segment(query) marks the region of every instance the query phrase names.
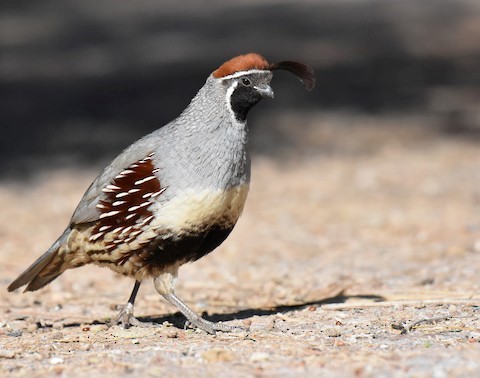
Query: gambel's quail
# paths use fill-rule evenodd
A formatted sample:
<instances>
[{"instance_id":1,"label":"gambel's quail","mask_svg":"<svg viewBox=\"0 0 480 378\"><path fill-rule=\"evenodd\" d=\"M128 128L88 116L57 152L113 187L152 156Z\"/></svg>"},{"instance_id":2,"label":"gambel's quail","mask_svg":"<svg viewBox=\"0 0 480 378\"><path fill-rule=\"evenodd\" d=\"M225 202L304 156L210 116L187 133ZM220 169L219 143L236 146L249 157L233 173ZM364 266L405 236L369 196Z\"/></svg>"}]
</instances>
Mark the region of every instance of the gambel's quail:
<instances>
[{"instance_id":1,"label":"gambel's quail","mask_svg":"<svg viewBox=\"0 0 480 378\"><path fill-rule=\"evenodd\" d=\"M294 73L303 83L307 90L313 89L315 82L313 70L305 64L289 61L271 64L258 54L251 53L236 57L224 63L207 78L206 82L179 117L129 146L104 169L87 190L76 209L67 228L55 243L8 287L9 292L27 284L25 291L34 291L42 288L68 269L94 263L135 279L135 285L127 303L122 308L115 322L127 326L140 324L133 316L134 301L141 283L146 278L153 277L155 288L164 298L182 312L191 324L209 333L217 331L231 331L234 327L205 320L194 312L174 294L174 283L179 267L184 263L197 260L212 251L224 241L232 230L242 212L249 187L250 175L250 159L248 151L248 131L246 120L248 111L264 97L274 97L270 84L273 70L282 69Z\"/></svg>"}]
</instances>

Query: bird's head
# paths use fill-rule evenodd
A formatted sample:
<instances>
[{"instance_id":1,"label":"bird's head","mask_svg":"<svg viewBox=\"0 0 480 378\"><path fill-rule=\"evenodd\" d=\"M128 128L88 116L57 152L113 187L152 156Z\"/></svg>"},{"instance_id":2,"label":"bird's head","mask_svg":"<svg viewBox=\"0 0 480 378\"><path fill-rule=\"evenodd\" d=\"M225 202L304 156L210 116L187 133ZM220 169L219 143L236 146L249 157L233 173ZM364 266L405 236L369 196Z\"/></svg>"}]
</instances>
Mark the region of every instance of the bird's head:
<instances>
[{"instance_id":1,"label":"bird's head","mask_svg":"<svg viewBox=\"0 0 480 378\"><path fill-rule=\"evenodd\" d=\"M227 102L238 121L245 121L249 110L264 97L274 98L274 92L270 86L270 82L272 78L272 71L280 69L289 71L296 75L304 85L307 90L312 90L315 84L315 76L311 67L302 63L291 61L284 61L279 63L271 64L264 58L255 52L235 57L224 63L212 73L212 77L220 83L225 92Z\"/></svg>"}]
</instances>

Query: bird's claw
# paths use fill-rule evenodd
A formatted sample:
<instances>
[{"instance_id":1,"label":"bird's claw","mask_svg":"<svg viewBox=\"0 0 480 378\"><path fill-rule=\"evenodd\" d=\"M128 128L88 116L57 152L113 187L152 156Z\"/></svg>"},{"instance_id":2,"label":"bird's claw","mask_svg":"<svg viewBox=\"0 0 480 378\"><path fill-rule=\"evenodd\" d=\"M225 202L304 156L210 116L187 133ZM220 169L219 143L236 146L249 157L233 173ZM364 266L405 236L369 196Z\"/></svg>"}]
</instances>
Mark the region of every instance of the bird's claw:
<instances>
[{"instance_id":1,"label":"bird's claw","mask_svg":"<svg viewBox=\"0 0 480 378\"><path fill-rule=\"evenodd\" d=\"M140 327L149 327L153 324L148 322L143 322L139 320L133 316L133 305L130 303L123 305L117 305L115 309L120 310L118 314L112 323L112 325L120 325L126 329L130 328L131 326Z\"/></svg>"},{"instance_id":2,"label":"bird's claw","mask_svg":"<svg viewBox=\"0 0 480 378\"><path fill-rule=\"evenodd\" d=\"M243 332L248 330L243 327L237 326L233 326L218 322L217 323L209 321L200 317L197 319L190 319L185 322L184 328L187 329L189 328L200 329L209 334L215 335L216 331L227 332Z\"/></svg>"}]
</instances>

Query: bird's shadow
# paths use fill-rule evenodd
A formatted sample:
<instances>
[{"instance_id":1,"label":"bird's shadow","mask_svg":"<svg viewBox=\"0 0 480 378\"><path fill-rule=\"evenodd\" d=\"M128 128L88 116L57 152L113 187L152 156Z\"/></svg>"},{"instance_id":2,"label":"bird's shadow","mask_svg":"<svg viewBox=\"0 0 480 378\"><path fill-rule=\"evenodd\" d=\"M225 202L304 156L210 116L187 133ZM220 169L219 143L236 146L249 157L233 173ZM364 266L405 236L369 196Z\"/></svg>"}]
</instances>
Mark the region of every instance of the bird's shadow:
<instances>
[{"instance_id":1,"label":"bird's shadow","mask_svg":"<svg viewBox=\"0 0 480 378\"><path fill-rule=\"evenodd\" d=\"M318 307L326 304L339 303L345 303L347 300L356 298L359 299L365 299L380 303L386 299L381 296L371 294L361 295L346 295L342 292L332 297L326 298L290 305L281 305L272 307L260 308L250 308L228 313L221 313L209 315L207 314L202 314L202 317L207 320L214 322L222 322L247 319L256 316L268 316L280 313L285 313L304 309L311 306ZM184 329L186 320L180 312L177 312L173 314L164 316L149 316L139 317L138 320L155 324L161 324L167 322L178 328Z\"/></svg>"},{"instance_id":2,"label":"bird's shadow","mask_svg":"<svg viewBox=\"0 0 480 378\"><path fill-rule=\"evenodd\" d=\"M254 316L268 316L280 313L285 313L304 309L311 306L318 307L326 304L343 303L350 299L366 299L375 302L381 302L386 299L381 296L371 294L357 295L345 295L343 291L331 297L315 300L302 302L297 304L289 305L282 305L271 307L245 309L229 313L222 313L209 315L207 314L201 314L204 319L214 322L224 322L236 320L241 320L250 318ZM161 325L166 322L180 329L184 329L186 324L186 319L179 311L173 314L156 316L142 316L137 318L140 322L149 323L155 325ZM64 323L63 326L68 328L81 326L86 327L94 325L111 325L111 321L103 319L101 320L96 319L89 323L79 322L76 321ZM40 328L49 328L52 326L39 323L36 324Z\"/></svg>"},{"instance_id":3,"label":"bird's shadow","mask_svg":"<svg viewBox=\"0 0 480 378\"><path fill-rule=\"evenodd\" d=\"M331 297L325 298L293 304L270 307L258 308L250 308L228 313L214 314L210 315L206 314L202 314L203 318L212 322L226 322L236 320L248 319L254 316L268 316L280 313L284 313L301 310L311 306L318 307L326 304L335 303L344 303L350 299L366 299L375 302L381 302L386 299L381 296L372 294L354 295L345 295L343 291ZM154 316L141 316L136 319L145 324L161 325L166 322L180 329L185 329L186 319L179 311L173 314ZM73 321L64 323L63 326L68 328L81 326L86 327L94 325L111 325L110 320L100 320L96 319L89 323ZM49 328L52 326L38 322L37 325L40 328Z\"/></svg>"}]
</instances>

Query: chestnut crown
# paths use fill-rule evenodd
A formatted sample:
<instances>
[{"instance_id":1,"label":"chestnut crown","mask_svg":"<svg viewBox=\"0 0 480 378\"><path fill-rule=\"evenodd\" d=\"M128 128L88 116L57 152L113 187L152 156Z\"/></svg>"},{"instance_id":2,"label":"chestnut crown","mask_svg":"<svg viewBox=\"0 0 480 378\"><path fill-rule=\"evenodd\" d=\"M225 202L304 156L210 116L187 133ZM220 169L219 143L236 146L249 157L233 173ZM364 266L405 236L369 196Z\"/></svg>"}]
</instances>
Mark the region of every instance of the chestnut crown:
<instances>
[{"instance_id":1,"label":"chestnut crown","mask_svg":"<svg viewBox=\"0 0 480 378\"><path fill-rule=\"evenodd\" d=\"M303 83L306 89L310 91L315 87L315 75L313 70L309 65L295 61L284 61L277 63L270 63L261 55L254 53L249 53L247 54L238 56L231 59L222 64L219 68L212 73L213 76L219 79L228 77L236 74L242 72L254 70L266 71L281 70L285 70L290 72L297 76L299 80Z\"/></svg>"}]
</instances>

